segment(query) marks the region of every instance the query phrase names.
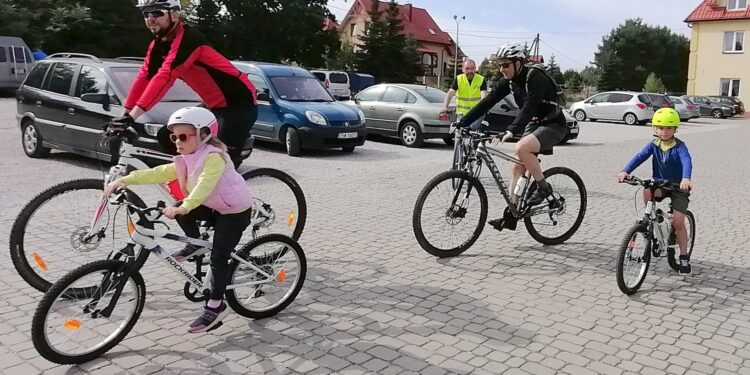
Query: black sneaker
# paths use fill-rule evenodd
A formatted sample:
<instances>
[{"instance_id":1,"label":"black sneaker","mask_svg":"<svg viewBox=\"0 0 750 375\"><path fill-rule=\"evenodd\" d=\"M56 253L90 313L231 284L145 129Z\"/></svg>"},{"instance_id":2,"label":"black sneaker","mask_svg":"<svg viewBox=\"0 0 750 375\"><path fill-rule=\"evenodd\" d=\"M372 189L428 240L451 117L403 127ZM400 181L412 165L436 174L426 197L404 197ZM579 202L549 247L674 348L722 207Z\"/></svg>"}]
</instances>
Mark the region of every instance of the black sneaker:
<instances>
[{"instance_id":1,"label":"black sneaker","mask_svg":"<svg viewBox=\"0 0 750 375\"><path fill-rule=\"evenodd\" d=\"M689 261L689 255L680 255L679 258L680 264L680 268L679 270L680 274L690 274L691 272L691 267Z\"/></svg>"},{"instance_id":2,"label":"black sneaker","mask_svg":"<svg viewBox=\"0 0 750 375\"><path fill-rule=\"evenodd\" d=\"M552 195L552 190L551 186L547 184L548 186L544 187L538 183L538 187L527 201L527 206L530 207L536 206L544 202L548 197Z\"/></svg>"},{"instance_id":3,"label":"black sneaker","mask_svg":"<svg viewBox=\"0 0 750 375\"><path fill-rule=\"evenodd\" d=\"M188 328L188 333L199 333L211 330L220 323L225 318L229 311L228 306L223 301L218 308L211 308L206 305L201 315L196 320L192 322Z\"/></svg>"},{"instance_id":4,"label":"black sneaker","mask_svg":"<svg viewBox=\"0 0 750 375\"><path fill-rule=\"evenodd\" d=\"M517 222L518 222L517 218L513 215L508 207L506 207L502 218L500 218L488 221L488 224L492 226L495 230L501 231L504 229L515 230L517 227Z\"/></svg>"},{"instance_id":5,"label":"black sneaker","mask_svg":"<svg viewBox=\"0 0 750 375\"><path fill-rule=\"evenodd\" d=\"M194 254L199 248L191 244L186 244L183 248L182 250L176 252L171 254L171 257L176 260L174 261L180 262L188 258Z\"/></svg>"}]
</instances>

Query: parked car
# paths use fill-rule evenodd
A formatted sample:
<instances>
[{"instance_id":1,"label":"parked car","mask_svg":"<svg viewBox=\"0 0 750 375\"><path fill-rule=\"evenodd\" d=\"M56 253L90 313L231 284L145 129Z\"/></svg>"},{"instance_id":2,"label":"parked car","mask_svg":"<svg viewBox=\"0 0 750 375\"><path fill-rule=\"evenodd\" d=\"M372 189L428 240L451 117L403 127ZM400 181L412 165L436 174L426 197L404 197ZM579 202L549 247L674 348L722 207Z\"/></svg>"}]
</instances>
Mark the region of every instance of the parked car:
<instances>
[{"instance_id":1,"label":"parked car","mask_svg":"<svg viewBox=\"0 0 750 375\"><path fill-rule=\"evenodd\" d=\"M726 96L710 96L710 98L724 105L728 105L732 108L735 115L742 115L745 111L744 104L738 97Z\"/></svg>"},{"instance_id":2,"label":"parked car","mask_svg":"<svg viewBox=\"0 0 750 375\"><path fill-rule=\"evenodd\" d=\"M645 95L649 102L643 102L651 106L654 112L658 111L659 109L668 107L675 109L675 104L671 101L667 95L655 93L642 93L642 95Z\"/></svg>"},{"instance_id":3,"label":"parked car","mask_svg":"<svg viewBox=\"0 0 750 375\"><path fill-rule=\"evenodd\" d=\"M706 96L700 96L688 95L682 97L689 100L697 106L702 116L709 116L720 119L733 116L733 110L730 106L717 102Z\"/></svg>"},{"instance_id":4,"label":"parked car","mask_svg":"<svg viewBox=\"0 0 750 375\"><path fill-rule=\"evenodd\" d=\"M654 110L652 105L652 101L647 94L634 92L618 91L605 92L594 95L582 101L576 102L570 107L570 111L577 121L592 120L590 121L603 120L610 120L623 121L629 125L641 124L642 125L648 123L654 114Z\"/></svg>"},{"instance_id":5,"label":"parked car","mask_svg":"<svg viewBox=\"0 0 750 375\"><path fill-rule=\"evenodd\" d=\"M312 73L302 68L270 63L236 61L234 65L248 76L257 89L258 109L258 118L252 130L252 136L258 139L285 144L289 156L299 156L304 149L342 148L345 152L353 152L357 146L361 146L365 143L367 132L364 113L335 100Z\"/></svg>"},{"instance_id":6,"label":"parked car","mask_svg":"<svg viewBox=\"0 0 750 375\"><path fill-rule=\"evenodd\" d=\"M33 57L29 48L23 40L18 37L0 36L0 90L15 90L19 87L34 63Z\"/></svg>"},{"instance_id":7,"label":"parked car","mask_svg":"<svg viewBox=\"0 0 750 375\"><path fill-rule=\"evenodd\" d=\"M366 88L371 86L375 84L375 79L373 75L363 73L353 72L347 72L349 77L350 87L351 94L354 95L360 92Z\"/></svg>"},{"instance_id":8,"label":"parked car","mask_svg":"<svg viewBox=\"0 0 750 375\"><path fill-rule=\"evenodd\" d=\"M100 145L103 124L124 112L122 105L141 67L141 61L130 59L100 59L91 55L68 53L52 54L46 59L36 63L17 92L17 117L22 135L21 139L24 152L32 158L48 156L50 149L58 149L102 160L114 161L117 155L111 155L109 150ZM170 115L179 108L201 104L199 96L181 81L177 81L160 103L139 118L134 127L140 137L136 142L137 146L163 151L156 140L157 131L167 122ZM251 150L249 142L242 156L247 157ZM146 163L156 162L145 158Z\"/></svg>"},{"instance_id":9,"label":"parked car","mask_svg":"<svg viewBox=\"0 0 750 375\"><path fill-rule=\"evenodd\" d=\"M346 72L338 71L316 70L312 70L311 73L324 84L325 88L337 99L344 99L348 100L351 96L350 81L349 76Z\"/></svg>"},{"instance_id":10,"label":"parked car","mask_svg":"<svg viewBox=\"0 0 750 375\"><path fill-rule=\"evenodd\" d=\"M500 133L505 132L508 126L513 122L520 111L512 95L510 94L490 109L485 118L489 126L489 131ZM567 109L563 109L566 119L568 129L568 133L561 143L566 143L571 140L577 139L580 131L578 121L571 115Z\"/></svg>"},{"instance_id":11,"label":"parked car","mask_svg":"<svg viewBox=\"0 0 750 375\"><path fill-rule=\"evenodd\" d=\"M669 97L669 99L675 106L675 110L679 113L681 122L686 122L692 119L701 117L700 111L698 107L687 99L673 96Z\"/></svg>"},{"instance_id":12,"label":"parked car","mask_svg":"<svg viewBox=\"0 0 750 375\"><path fill-rule=\"evenodd\" d=\"M380 134L399 137L403 145L410 147L420 147L426 139L442 138L449 145L453 140L449 133L450 125L454 115L441 112L446 93L440 90L426 86L411 84L379 84L368 88L356 95L349 104L358 108L363 111L367 120L367 127L370 132ZM449 112L455 112L455 106L449 106Z\"/></svg>"}]
</instances>

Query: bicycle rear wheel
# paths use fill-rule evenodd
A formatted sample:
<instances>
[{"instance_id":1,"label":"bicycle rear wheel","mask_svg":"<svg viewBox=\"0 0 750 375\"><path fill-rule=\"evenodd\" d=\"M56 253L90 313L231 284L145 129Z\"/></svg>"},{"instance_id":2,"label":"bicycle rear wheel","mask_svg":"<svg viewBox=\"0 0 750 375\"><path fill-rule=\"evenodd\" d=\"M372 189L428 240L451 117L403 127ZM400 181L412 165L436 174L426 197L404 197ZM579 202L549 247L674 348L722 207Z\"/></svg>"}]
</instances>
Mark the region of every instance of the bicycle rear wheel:
<instances>
[{"instance_id":1,"label":"bicycle rear wheel","mask_svg":"<svg viewBox=\"0 0 750 375\"><path fill-rule=\"evenodd\" d=\"M124 208L120 210L104 201L102 206L103 179L77 179L58 184L47 189L31 200L21 211L14 222L9 239L11 259L20 276L30 285L41 292L46 292L55 281L79 266L98 259L105 259L113 253L126 247L130 238L127 229L126 219L127 213ZM98 207L102 209L100 220L103 237L85 239ZM128 200L137 206L145 207L145 203L135 194L129 191ZM111 241L105 240L107 236L111 236Z\"/></svg>"},{"instance_id":2,"label":"bicycle rear wheel","mask_svg":"<svg viewBox=\"0 0 750 375\"><path fill-rule=\"evenodd\" d=\"M628 231L621 244L618 256L616 275L618 287L624 294L631 295L638 291L644 281L648 271L651 257L651 242L648 235L648 231L645 225L639 223L631 227Z\"/></svg>"},{"instance_id":3,"label":"bicycle rear wheel","mask_svg":"<svg viewBox=\"0 0 750 375\"><path fill-rule=\"evenodd\" d=\"M675 271L679 271L680 267L679 260L679 247L677 244L673 227L669 240L669 245L667 253L667 258L669 266ZM688 235L688 255L691 256L694 247L696 227L693 212L688 211L686 215L686 220L685 224Z\"/></svg>"},{"instance_id":4,"label":"bicycle rear wheel","mask_svg":"<svg viewBox=\"0 0 750 375\"><path fill-rule=\"evenodd\" d=\"M549 200L541 205L531 208L530 213L524 217L524 224L532 238L545 245L556 245L564 242L571 238L579 228L585 215L587 204L587 193L583 181L573 170L563 167L555 167L544 171L545 180L552 186L554 201ZM528 190L527 197L534 193L537 187L536 181Z\"/></svg>"},{"instance_id":5,"label":"bicycle rear wheel","mask_svg":"<svg viewBox=\"0 0 750 375\"><path fill-rule=\"evenodd\" d=\"M265 220L255 225L248 232L254 231L260 236L272 233L284 234L295 240L299 239L306 223L307 208L304 193L296 181L289 175L279 170L268 168L261 168L244 173L243 176L253 196L257 201L269 214L264 216ZM249 242L252 238L243 238L243 242Z\"/></svg>"},{"instance_id":6,"label":"bicycle rear wheel","mask_svg":"<svg viewBox=\"0 0 750 375\"><path fill-rule=\"evenodd\" d=\"M128 266L125 262L114 260L101 260L78 267L54 283L39 303L32 320L31 335L34 346L41 356L52 362L60 364L80 364L94 359L105 353L120 342L131 330L139 317L145 304L145 283L139 272L133 272L126 278L124 273Z\"/></svg>"},{"instance_id":7,"label":"bicycle rear wheel","mask_svg":"<svg viewBox=\"0 0 750 375\"><path fill-rule=\"evenodd\" d=\"M488 207L486 192L480 181L464 171L447 171L436 176L425 186L418 196L413 213L413 229L417 240L421 247L431 255L443 258L457 256L472 246L481 234L487 217ZM479 206L471 205L477 202Z\"/></svg>"}]
</instances>

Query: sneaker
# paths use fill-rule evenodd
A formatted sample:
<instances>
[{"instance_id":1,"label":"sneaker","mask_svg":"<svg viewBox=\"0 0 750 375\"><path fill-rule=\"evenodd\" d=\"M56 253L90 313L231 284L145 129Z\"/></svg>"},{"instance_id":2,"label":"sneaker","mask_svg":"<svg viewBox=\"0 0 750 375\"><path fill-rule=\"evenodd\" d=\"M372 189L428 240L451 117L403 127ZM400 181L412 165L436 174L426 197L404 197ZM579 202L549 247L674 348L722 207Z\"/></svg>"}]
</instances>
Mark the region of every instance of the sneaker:
<instances>
[{"instance_id":1,"label":"sneaker","mask_svg":"<svg viewBox=\"0 0 750 375\"><path fill-rule=\"evenodd\" d=\"M679 256L680 266L679 273L682 274L690 274L691 272L691 267L689 261L689 255L681 255Z\"/></svg>"},{"instance_id":2,"label":"sneaker","mask_svg":"<svg viewBox=\"0 0 750 375\"><path fill-rule=\"evenodd\" d=\"M211 308L206 305L204 308L203 312L196 320L192 322L188 328L188 333L199 333L211 330L216 326L225 318L229 311L228 306L223 301L218 308Z\"/></svg>"},{"instance_id":3,"label":"sneaker","mask_svg":"<svg viewBox=\"0 0 750 375\"><path fill-rule=\"evenodd\" d=\"M186 244L183 248L182 250L176 252L171 254L171 257L176 260L174 261L181 262L186 259L193 255L199 248L191 244Z\"/></svg>"},{"instance_id":4,"label":"sneaker","mask_svg":"<svg viewBox=\"0 0 750 375\"><path fill-rule=\"evenodd\" d=\"M538 188L535 191L527 201L528 207L536 206L544 202L548 197L552 195L552 188L548 184L546 188L538 184Z\"/></svg>"},{"instance_id":5,"label":"sneaker","mask_svg":"<svg viewBox=\"0 0 750 375\"><path fill-rule=\"evenodd\" d=\"M506 207L502 218L491 220L487 223L500 232L504 229L515 230L517 227L517 217L513 216L509 208Z\"/></svg>"}]
</instances>

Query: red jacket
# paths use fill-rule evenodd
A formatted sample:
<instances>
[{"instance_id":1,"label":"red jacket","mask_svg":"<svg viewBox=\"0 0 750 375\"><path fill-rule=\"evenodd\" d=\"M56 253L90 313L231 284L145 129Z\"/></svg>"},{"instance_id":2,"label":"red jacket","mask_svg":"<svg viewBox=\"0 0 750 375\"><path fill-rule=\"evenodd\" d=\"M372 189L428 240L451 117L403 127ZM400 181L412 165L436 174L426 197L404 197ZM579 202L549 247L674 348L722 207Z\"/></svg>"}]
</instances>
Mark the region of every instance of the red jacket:
<instances>
[{"instance_id":1,"label":"red jacket","mask_svg":"<svg viewBox=\"0 0 750 375\"><path fill-rule=\"evenodd\" d=\"M231 107L256 106L256 90L246 75L233 66L226 58L211 47L200 32L182 23L172 32L167 41L157 38L150 45L143 65L129 92L124 107L128 109L138 106L147 111L162 99L178 78L182 80L198 94L209 109L218 109Z\"/></svg>"}]
</instances>

